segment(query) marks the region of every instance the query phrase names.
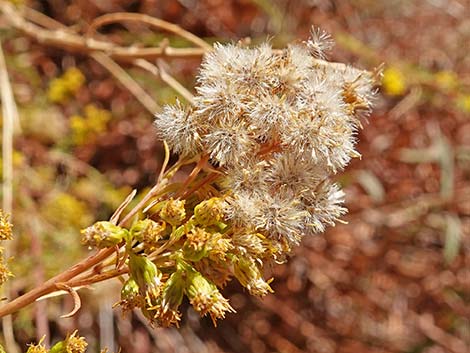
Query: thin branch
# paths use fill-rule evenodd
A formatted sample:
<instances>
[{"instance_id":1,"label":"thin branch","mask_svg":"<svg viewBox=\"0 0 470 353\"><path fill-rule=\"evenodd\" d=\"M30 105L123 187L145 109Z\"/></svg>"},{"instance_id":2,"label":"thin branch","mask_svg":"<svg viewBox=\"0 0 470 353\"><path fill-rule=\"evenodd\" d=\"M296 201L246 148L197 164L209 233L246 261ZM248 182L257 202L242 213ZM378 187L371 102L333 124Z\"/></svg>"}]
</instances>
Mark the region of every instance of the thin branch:
<instances>
[{"instance_id":1,"label":"thin branch","mask_svg":"<svg viewBox=\"0 0 470 353\"><path fill-rule=\"evenodd\" d=\"M38 232L41 228L37 218L31 217L29 224L29 234L31 241L31 254L35 260L34 273L34 282L37 287L45 281L45 273L43 259L43 251L42 242ZM49 347L49 338L50 334L48 318L47 302L35 302L35 314L36 338L39 342L44 336L44 344Z\"/></svg>"},{"instance_id":2,"label":"thin branch","mask_svg":"<svg viewBox=\"0 0 470 353\"><path fill-rule=\"evenodd\" d=\"M129 272L128 267L122 267L122 268L111 270L104 273L99 274L81 278L75 279L68 282L67 283L70 287L74 288L86 286L104 281L110 279L120 276Z\"/></svg>"},{"instance_id":3,"label":"thin branch","mask_svg":"<svg viewBox=\"0 0 470 353\"><path fill-rule=\"evenodd\" d=\"M104 15L93 20L86 34L88 38L92 37L98 28L104 25L117 22L130 22L128 21L144 23L149 25L175 34L189 41L205 51L209 51L213 48L202 39L187 31L175 24L153 17L144 14L134 13L123 13L118 12Z\"/></svg>"},{"instance_id":4,"label":"thin branch","mask_svg":"<svg viewBox=\"0 0 470 353\"><path fill-rule=\"evenodd\" d=\"M4 0L0 0L0 11L5 15L4 19L14 28L33 38L40 43L61 49L83 54L89 54L97 51L106 53L114 60L119 61L130 62L137 58L143 58L149 60L154 60L161 57L201 57L207 50L199 47L195 48L174 48L169 46L159 47L142 48L119 46L109 42L86 38L77 34L72 33L68 30L62 29L48 30L26 20L10 2Z\"/></svg>"},{"instance_id":5,"label":"thin branch","mask_svg":"<svg viewBox=\"0 0 470 353\"><path fill-rule=\"evenodd\" d=\"M120 66L107 55L101 52L94 52L89 55L104 67L112 74L116 77L120 83L131 92L134 96L152 115L161 109L155 101L133 78Z\"/></svg>"},{"instance_id":6,"label":"thin branch","mask_svg":"<svg viewBox=\"0 0 470 353\"><path fill-rule=\"evenodd\" d=\"M136 59L133 64L141 68L158 77L172 88L188 101L192 104L194 104L194 97L192 93L188 90L166 71L159 61L158 67L154 65L148 61L144 59Z\"/></svg>"},{"instance_id":7,"label":"thin branch","mask_svg":"<svg viewBox=\"0 0 470 353\"><path fill-rule=\"evenodd\" d=\"M116 210L111 217L110 220L111 223L116 224L118 223L119 218L121 214L124 210L134 198L137 193L137 191L135 188L126 198Z\"/></svg>"},{"instance_id":8,"label":"thin branch","mask_svg":"<svg viewBox=\"0 0 470 353\"><path fill-rule=\"evenodd\" d=\"M3 121L2 132L2 157L3 161L2 165L3 171L2 190L3 194L2 207L4 211L12 217L13 205L13 164L12 160L13 152L13 137L14 121L18 119L18 114L8 74L1 41L0 44L0 85L2 109ZM3 318L2 322L3 330L7 351L15 353L19 350L14 338L12 318ZM9 258L10 249L10 245L4 245L4 254L5 258ZM3 287L3 292L9 297L10 287L7 282Z\"/></svg>"},{"instance_id":9,"label":"thin branch","mask_svg":"<svg viewBox=\"0 0 470 353\"><path fill-rule=\"evenodd\" d=\"M165 151L164 160L162 164L160 172L157 180L157 184L160 183L164 176L165 171L169 162L170 156L170 150L168 144L165 140L163 140L164 150Z\"/></svg>"}]
</instances>

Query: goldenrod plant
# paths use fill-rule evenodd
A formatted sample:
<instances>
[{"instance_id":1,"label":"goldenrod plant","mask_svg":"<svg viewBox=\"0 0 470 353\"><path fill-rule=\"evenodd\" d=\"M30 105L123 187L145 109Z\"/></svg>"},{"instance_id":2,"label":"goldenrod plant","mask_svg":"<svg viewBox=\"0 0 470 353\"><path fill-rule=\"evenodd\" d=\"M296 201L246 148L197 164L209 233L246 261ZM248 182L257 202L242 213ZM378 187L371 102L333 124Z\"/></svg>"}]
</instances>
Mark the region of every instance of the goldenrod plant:
<instances>
[{"instance_id":1,"label":"goldenrod plant","mask_svg":"<svg viewBox=\"0 0 470 353\"><path fill-rule=\"evenodd\" d=\"M304 236L314 236L339 221L345 212L343 191L334 181L335 174L344 169L352 159L360 156L355 147L360 124L371 112L376 74L326 60L326 54L333 44L327 32L314 29L307 41L279 50L266 43L251 48L245 44L216 44L212 47L185 32L181 35L199 46L205 53L197 81L195 96L179 88L190 104L184 105L180 101L162 108L155 116L155 132L165 145L164 161L156 182L131 210L126 211L136 195L135 190L123 201L109 220L99 221L81 231L82 243L97 252L23 295L0 306L0 317L12 314L42 297L58 291L69 292L75 303L73 310L63 317L73 316L81 307L79 288L114 278L122 280L121 299L117 304L124 312L139 309L152 326L179 326L182 315L180 307L185 297L200 316L209 316L214 323L235 311L222 292L227 283L235 279L252 295L262 297L274 292L269 284L274 280L265 276L266 268L285 262ZM80 145L102 132L111 118L107 111L88 104L83 115L70 118L74 145ZM86 79L78 69L71 68L50 83L48 98L55 103L63 103L78 91ZM83 352L88 344L74 333L48 350L41 342L28 348L28 352ZM1 240L10 239L11 228L6 217L1 213ZM175 174L188 164L194 167L182 182L175 178ZM6 280L10 273L2 264L0 281ZM180 158L169 167L170 152ZM94 55L98 62L109 64L103 57ZM137 61L140 66L149 68L148 62ZM178 88L178 84L166 78L168 84ZM166 77L159 66L161 78ZM6 4L2 11L10 10Z\"/></svg>"},{"instance_id":2,"label":"goldenrod plant","mask_svg":"<svg viewBox=\"0 0 470 353\"><path fill-rule=\"evenodd\" d=\"M99 252L41 286L1 307L0 316L12 313L41 296L60 289L72 294L77 303L71 315L78 311L80 304L75 287L117 277L123 280L120 305L124 311L139 308L151 324L162 326L178 325L181 318L180 306L185 296L201 316L209 315L214 323L234 310L221 291L231 279L236 279L251 295L264 296L271 292L270 279L264 277L264 268L286 261L293 247L299 244L303 236L319 234L329 225L334 225L346 211L343 205L344 194L332 178L359 154L355 149L357 131L361 126L360 121L371 112L374 78L371 73L324 61L325 51L330 45L330 39L324 32L313 30L311 39L301 44L293 44L282 50L275 50L267 43L251 48L236 44L215 44L213 50L205 56L198 78L193 106L185 106L180 103L166 107L155 118L156 131L167 147L166 163L170 148L180 159L167 171L165 162L157 183L135 208L122 219L121 214L134 195L126 200L109 221L100 221L82 231L82 243L92 248L98 248ZM196 165L183 183L173 182L172 178L181 167L192 163ZM101 262L101 273L87 271Z\"/></svg>"}]
</instances>

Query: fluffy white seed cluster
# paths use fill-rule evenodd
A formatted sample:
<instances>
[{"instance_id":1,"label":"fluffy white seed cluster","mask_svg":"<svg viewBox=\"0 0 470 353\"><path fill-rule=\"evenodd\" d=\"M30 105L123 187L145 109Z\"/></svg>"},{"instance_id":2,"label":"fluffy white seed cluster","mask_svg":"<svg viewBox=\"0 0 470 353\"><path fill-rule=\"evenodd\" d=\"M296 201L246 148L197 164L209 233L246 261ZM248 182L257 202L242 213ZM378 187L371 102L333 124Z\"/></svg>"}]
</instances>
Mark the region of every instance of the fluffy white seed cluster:
<instances>
[{"instance_id":1,"label":"fluffy white seed cluster","mask_svg":"<svg viewBox=\"0 0 470 353\"><path fill-rule=\"evenodd\" d=\"M215 45L214 50L205 57L198 79L197 93L194 106L184 107L180 104L166 107L156 118L155 124L161 137L166 140L174 152L189 157L199 153L207 153L212 163L224 170L226 176L220 187L230 193L228 214L235 226L253 229L272 239L280 240L289 246L297 244L303 235L322 232L326 225L333 224L346 211L342 204L344 195L338 186L330 181L330 177L346 166L352 158L360 155L355 149L356 133L360 125L359 119L370 114L373 94L373 79L370 73L344 65L324 61L324 50L331 46L329 37L322 31L312 31L312 38L305 43L292 45L283 50L274 50L268 43L252 49L236 45Z\"/></svg>"}]
</instances>

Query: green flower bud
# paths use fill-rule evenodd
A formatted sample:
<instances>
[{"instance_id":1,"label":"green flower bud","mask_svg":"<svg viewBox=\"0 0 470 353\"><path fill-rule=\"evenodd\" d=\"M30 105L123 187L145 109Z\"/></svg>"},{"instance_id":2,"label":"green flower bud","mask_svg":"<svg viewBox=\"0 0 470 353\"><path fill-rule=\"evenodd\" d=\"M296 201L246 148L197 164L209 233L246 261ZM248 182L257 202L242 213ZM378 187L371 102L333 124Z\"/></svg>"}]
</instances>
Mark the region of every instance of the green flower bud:
<instances>
[{"instance_id":1,"label":"green flower bud","mask_svg":"<svg viewBox=\"0 0 470 353\"><path fill-rule=\"evenodd\" d=\"M185 200L176 200L170 199L162 203L159 216L165 221L173 226L177 226L182 224L186 217L185 204Z\"/></svg>"},{"instance_id":2,"label":"green flower bud","mask_svg":"<svg viewBox=\"0 0 470 353\"><path fill-rule=\"evenodd\" d=\"M161 296L158 303L154 307L150 308L154 314L154 319L162 326L167 327L174 324L178 325L181 315L178 309L182 302L184 293L185 284L184 273L177 265L177 271L172 274L164 285Z\"/></svg>"},{"instance_id":3,"label":"green flower bud","mask_svg":"<svg viewBox=\"0 0 470 353\"><path fill-rule=\"evenodd\" d=\"M223 219L224 213L224 201L222 198L214 197L213 198L203 201L194 207L194 214L196 221L200 224L204 226L209 226L217 224Z\"/></svg>"},{"instance_id":4,"label":"green flower bud","mask_svg":"<svg viewBox=\"0 0 470 353\"><path fill-rule=\"evenodd\" d=\"M137 307L142 309L145 305L145 301L144 297L140 294L139 287L136 281L131 277L124 283L124 284L121 290L121 300L118 304L122 307L123 312L129 311Z\"/></svg>"},{"instance_id":5,"label":"green flower bud","mask_svg":"<svg viewBox=\"0 0 470 353\"><path fill-rule=\"evenodd\" d=\"M133 254L131 252L130 256L129 265L131 276L135 281L140 289L140 291L143 295L149 288L156 288L160 286L161 274L156 265L150 260L147 257Z\"/></svg>"},{"instance_id":6,"label":"green flower bud","mask_svg":"<svg viewBox=\"0 0 470 353\"><path fill-rule=\"evenodd\" d=\"M128 234L127 230L107 221L100 221L89 227L85 229L81 230L82 238L82 243L86 245L93 246L100 248L110 247L118 244L125 239Z\"/></svg>"},{"instance_id":7,"label":"green flower bud","mask_svg":"<svg viewBox=\"0 0 470 353\"><path fill-rule=\"evenodd\" d=\"M175 242L182 238L185 234L186 235L193 230L196 226L195 222L193 217L191 217L186 223L178 227L177 229L172 232L170 237L172 242Z\"/></svg>"},{"instance_id":8,"label":"green flower bud","mask_svg":"<svg viewBox=\"0 0 470 353\"><path fill-rule=\"evenodd\" d=\"M139 295L139 287L137 283L134 278L130 277L124 284L121 290L121 299L123 300L127 300L132 299Z\"/></svg>"}]
</instances>

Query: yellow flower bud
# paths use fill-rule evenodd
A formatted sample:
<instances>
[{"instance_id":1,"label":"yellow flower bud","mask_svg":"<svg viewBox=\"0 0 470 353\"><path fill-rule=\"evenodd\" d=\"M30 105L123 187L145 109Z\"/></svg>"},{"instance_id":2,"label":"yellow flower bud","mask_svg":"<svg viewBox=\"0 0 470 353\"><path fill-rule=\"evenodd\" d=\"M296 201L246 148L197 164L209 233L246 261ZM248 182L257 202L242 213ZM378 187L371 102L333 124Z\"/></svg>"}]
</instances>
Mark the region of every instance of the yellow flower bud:
<instances>
[{"instance_id":1,"label":"yellow flower bud","mask_svg":"<svg viewBox=\"0 0 470 353\"><path fill-rule=\"evenodd\" d=\"M156 245L161 237L165 233L166 225L163 223L158 223L150 219L146 219L144 220L140 220L135 223L130 230L130 234L131 238L144 243L151 245Z\"/></svg>"},{"instance_id":2,"label":"yellow flower bud","mask_svg":"<svg viewBox=\"0 0 470 353\"><path fill-rule=\"evenodd\" d=\"M178 226L178 225L182 224L186 217L185 204L185 200L177 200L169 199L162 204L160 211L160 217L165 221L174 226Z\"/></svg>"},{"instance_id":3,"label":"yellow flower bud","mask_svg":"<svg viewBox=\"0 0 470 353\"><path fill-rule=\"evenodd\" d=\"M215 197L203 201L194 207L194 214L196 221L200 224L204 226L210 226L216 224L222 220L224 215L224 202L222 198Z\"/></svg>"},{"instance_id":4,"label":"yellow flower bud","mask_svg":"<svg viewBox=\"0 0 470 353\"><path fill-rule=\"evenodd\" d=\"M136 255L131 253L130 256L129 265L131 276L136 282L139 287L142 294L146 293L149 290L155 291L159 291L161 284L161 278L162 274L157 267L151 260L144 256ZM155 297L156 296L160 293L156 293Z\"/></svg>"},{"instance_id":5,"label":"yellow flower bud","mask_svg":"<svg viewBox=\"0 0 470 353\"><path fill-rule=\"evenodd\" d=\"M212 234L202 228L196 227L190 231L187 235L187 239L183 246L183 251L185 259L192 261L198 261L207 255L206 246L207 241L210 239Z\"/></svg>"}]
</instances>

